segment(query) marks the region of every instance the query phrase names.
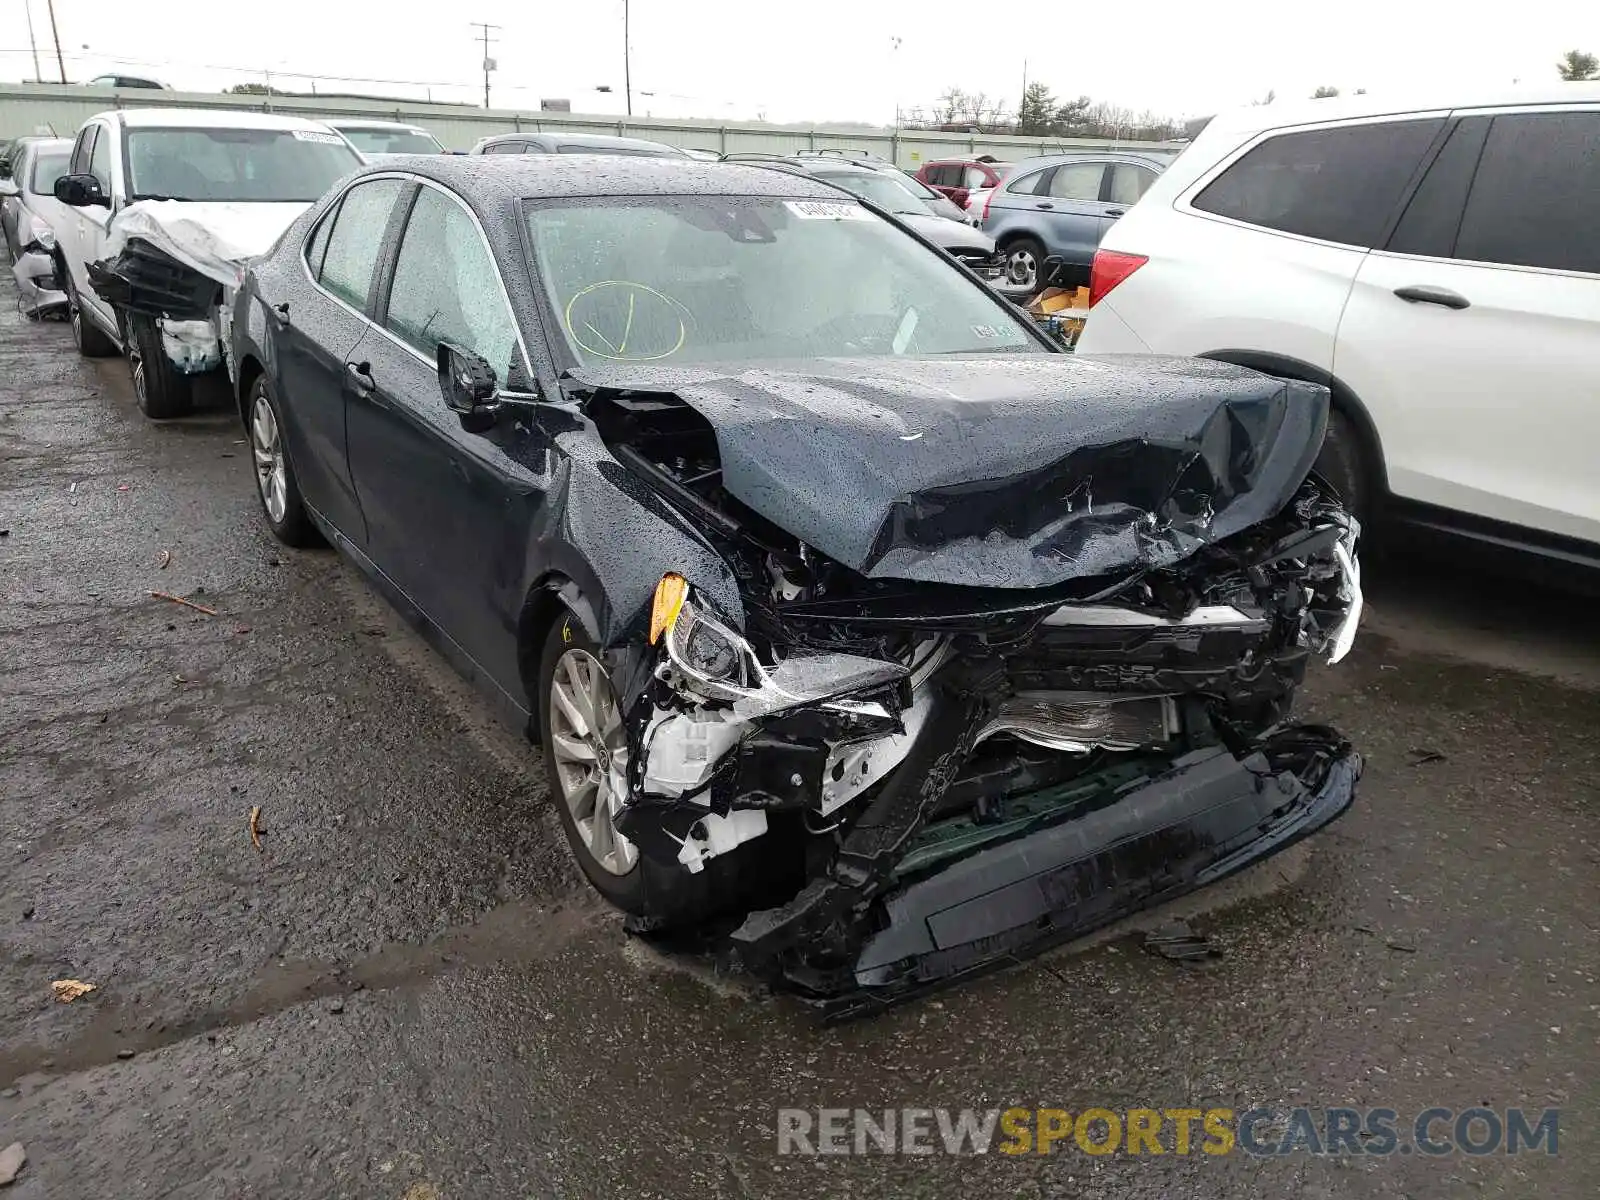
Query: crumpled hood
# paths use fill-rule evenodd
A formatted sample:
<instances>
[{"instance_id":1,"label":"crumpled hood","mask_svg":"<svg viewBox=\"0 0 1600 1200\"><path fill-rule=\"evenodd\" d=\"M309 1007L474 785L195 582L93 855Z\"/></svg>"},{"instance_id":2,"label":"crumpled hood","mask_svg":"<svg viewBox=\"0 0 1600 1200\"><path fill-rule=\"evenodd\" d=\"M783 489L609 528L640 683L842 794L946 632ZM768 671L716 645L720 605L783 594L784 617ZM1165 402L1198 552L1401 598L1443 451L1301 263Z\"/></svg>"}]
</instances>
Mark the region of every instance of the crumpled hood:
<instances>
[{"instance_id":1,"label":"crumpled hood","mask_svg":"<svg viewBox=\"0 0 1600 1200\"><path fill-rule=\"evenodd\" d=\"M109 225L105 259L114 258L132 238L145 240L187 266L230 287L237 287L247 261L266 252L301 213L311 206L307 203L152 201L139 201L119 211Z\"/></svg>"},{"instance_id":2,"label":"crumpled hood","mask_svg":"<svg viewBox=\"0 0 1600 1200\"><path fill-rule=\"evenodd\" d=\"M715 429L726 490L742 503L829 557L872 578L993 587L1034 588L1141 566L1163 567L1272 515L1285 504L1308 473L1320 447L1329 407L1326 389L1205 360L1135 356L1098 359L1050 354L812 360L800 364L581 367L572 374L580 383L675 395L703 415Z\"/></svg>"}]
</instances>

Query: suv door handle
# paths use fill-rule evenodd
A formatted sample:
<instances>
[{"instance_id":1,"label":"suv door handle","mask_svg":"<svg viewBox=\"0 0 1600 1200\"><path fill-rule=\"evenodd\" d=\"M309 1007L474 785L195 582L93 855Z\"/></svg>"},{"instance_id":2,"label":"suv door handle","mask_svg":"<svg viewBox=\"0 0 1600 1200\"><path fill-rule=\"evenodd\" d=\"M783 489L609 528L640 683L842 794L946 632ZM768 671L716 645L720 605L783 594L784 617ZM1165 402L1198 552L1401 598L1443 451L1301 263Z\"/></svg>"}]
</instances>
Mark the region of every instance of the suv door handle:
<instances>
[{"instance_id":1,"label":"suv door handle","mask_svg":"<svg viewBox=\"0 0 1600 1200\"><path fill-rule=\"evenodd\" d=\"M347 381L361 395L370 395L375 391L376 385L372 377L369 362L346 362Z\"/></svg>"},{"instance_id":2,"label":"suv door handle","mask_svg":"<svg viewBox=\"0 0 1600 1200\"><path fill-rule=\"evenodd\" d=\"M1120 208L1106 209L1102 215L1115 218L1125 215L1126 209Z\"/></svg>"},{"instance_id":3,"label":"suv door handle","mask_svg":"<svg viewBox=\"0 0 1600 1200\"><path fill-rule=\"evenodd\" d=\"M1462 310L1470 307L1470 302L1463 296L1449 289L1427 286L1408 286L1394 289L1394 295L1408 302L1433 304L1454 310Z\"/></svg>"},{"instance_id":4,"label":"suv door handle","mask_svg":"<svg viewBox=\"0 0 1600 1200\"><path fill-rule=\"evenodd\" d=\"M1037 202L1035 205L1036 208L1042 210L1053 210L1054 207L1052 203L1044 202Z\"/></svg>"}]
</instances>

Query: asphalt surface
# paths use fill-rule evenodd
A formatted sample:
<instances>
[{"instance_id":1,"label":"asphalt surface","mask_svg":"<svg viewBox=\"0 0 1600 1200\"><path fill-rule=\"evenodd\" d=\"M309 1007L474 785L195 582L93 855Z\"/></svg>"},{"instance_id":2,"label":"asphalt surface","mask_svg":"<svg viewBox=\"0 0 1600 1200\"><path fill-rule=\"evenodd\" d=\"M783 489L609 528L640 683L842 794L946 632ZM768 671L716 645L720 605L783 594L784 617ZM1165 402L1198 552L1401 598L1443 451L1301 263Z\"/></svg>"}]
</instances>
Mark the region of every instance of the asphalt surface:
<instances>
[{"instance_id":1,"label":"asphalt surface","mask_svg":"<svg viewBox=\"0 0 1600 1200\"><path fill-rule=\"evenodd\" d=\"M1600 1078L1600 851L1596 843L1600 654L1590 601L1487 576L1472 564L1403 559L1370 573L1371 616L1350 662L1314 677L1303 710L1348 732L1369 760L1357 807L1325 834L1180 907L1224 955L1200 971L1143 952L1140 922L872 1020L826 1029L797 1003L631 941L570 865L537 760L337 557L279 547L260 521L246 448L225 396L193 418L156 426L134 408L124 362L79 360L65 327L0 314L0 583L0 1144L23 1142L29 1160L5 1198L43 1197L980 1196L1593 1196ZM1366 1158L1041 1155L798 1157L775 1152L779 1107L1271 1107L1349 1106L1562 1109L1559 1154ZM98 989L67 1005L52 999L51 981L72 978ZM151 595L187 596L214 616Z\"/></svg>"}]
</instances>

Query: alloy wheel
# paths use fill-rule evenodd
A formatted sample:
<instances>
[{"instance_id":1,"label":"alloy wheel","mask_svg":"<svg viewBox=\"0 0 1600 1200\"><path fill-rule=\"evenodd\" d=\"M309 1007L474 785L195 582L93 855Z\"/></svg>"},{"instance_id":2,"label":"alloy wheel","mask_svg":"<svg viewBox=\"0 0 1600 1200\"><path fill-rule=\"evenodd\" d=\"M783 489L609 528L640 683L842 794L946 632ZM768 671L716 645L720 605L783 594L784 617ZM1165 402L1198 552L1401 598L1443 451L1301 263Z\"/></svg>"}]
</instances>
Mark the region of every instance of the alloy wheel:
<instances>
[{"instance_id":1,"label":"alloy wheel","mask_svg":"<svg viewBox=\"0 0 1600 1200\"><path fill-rule=\"evenodd\" d=\"M278 423L271 406L263 395L257 395L253 405L250 425L253 456L259 491L268 516L275 524L282 522L287 511L287 488L286 465ZM136 386L138 386L142 364L136 370Z\"/></svg>"},{"instance_id":2,"label":"alloy wheel","mask_svg":"<svg viewBox=\"0 0 1600 1200\"><path fill-rule=\"evenodd\" d=\"M1007 253L1005 262L1008 281L1012 284L1018 286L1034 287L1037 279L1038 265L1033 253L1027 247L1015 247Z\"/></svg>"},{"instance_id":3,"label":"alloy wheel","mask_svg":"<svg viewBox=\"0 0 1600 1200\"><path fill-rule=\"evenodd\" d=\"M621 717L604 667L591 653L575 647L564 652L556 664L551 684L549 712L550 740L557 779L580 839L596 863L611 875L626 875L637 862L637 848L615 828L615 815L627 793L627 746Z\"/></svg>"}]
</instances>

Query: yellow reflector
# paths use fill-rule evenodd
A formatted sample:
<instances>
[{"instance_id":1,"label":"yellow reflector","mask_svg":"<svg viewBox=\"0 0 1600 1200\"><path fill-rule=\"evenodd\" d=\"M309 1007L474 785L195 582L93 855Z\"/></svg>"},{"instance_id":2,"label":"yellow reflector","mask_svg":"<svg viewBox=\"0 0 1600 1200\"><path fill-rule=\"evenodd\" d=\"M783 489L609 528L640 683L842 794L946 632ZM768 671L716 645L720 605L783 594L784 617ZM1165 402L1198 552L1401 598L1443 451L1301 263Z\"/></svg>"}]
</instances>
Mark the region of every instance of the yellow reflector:
<instances>
[{"instance_id":1,"label":"yellow reflector","mask_svg":"<svg viewBox=\"0 0 1600 1200\"><path fill-rule=\"evenodd\" d=\"M650 644L655 645L664 633L674 626L686 598L687 584L683 577L675 573L668 573L662 577L655 591L651 613L649 639Z\"/></svg>"}]
</instances>

